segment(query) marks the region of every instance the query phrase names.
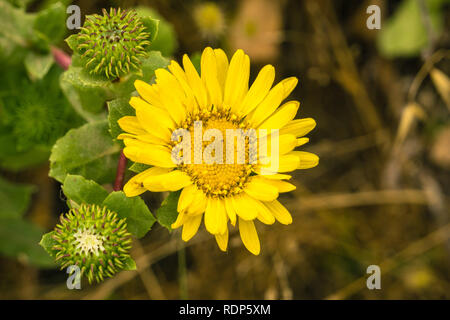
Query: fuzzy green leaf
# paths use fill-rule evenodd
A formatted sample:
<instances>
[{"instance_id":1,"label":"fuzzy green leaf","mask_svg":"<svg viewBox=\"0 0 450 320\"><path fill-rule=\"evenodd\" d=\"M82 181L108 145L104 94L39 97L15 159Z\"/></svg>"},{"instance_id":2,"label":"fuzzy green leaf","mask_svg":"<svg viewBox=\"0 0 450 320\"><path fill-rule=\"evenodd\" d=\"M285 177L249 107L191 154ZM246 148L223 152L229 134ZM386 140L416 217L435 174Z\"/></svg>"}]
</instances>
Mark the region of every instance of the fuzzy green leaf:
<instances>
[{"instance_id":1,"label":"fuzzy green leaf","mask_svg":"<svg viewBox=\"0 0 450 320\"><path fill-rule=\"evenodd\" d=\"M156 220L143 200L139 197L128 197L121 191L119 191L110 193L103 203L107 208L117 213L120 218L127 218L127 230L136 237L141 238L149 231Z\"/></svg>"},{"instance_id":2,"label":"fuzzy green leaf","mask_svg":"<svg viewBox=\"0 0 450 320\"><path fill-rule=\"evenodd\" d=\"M56 244L57 246L57 241L52 238L52 236L55 232L54 230L43 235L40 242L39 243L40 246L44 248L47 253L53 258L55 258L55 253L52 249Z\"/></svg>"},{"instance_id":3,"label":"fuzzy green leaf","mask_svg":"<svg viewBox=\"0 0 450 320\"><path fill-rule=\"evenodd\" d=\"M156 38L151 41L150 50L159 51L161 52L163 56L172 56L178 45L175 31L172 25L159 14L159 13L152 9L147 7L141 7L137 9L137 10L140 15L144 16L148 16L159 20L158 31Z\"/></svg>"},{"instance_id":4,"label":"fuzzy green leaf","mask_svg":"<svg viewBox=\"0 0 450 320\"><path fill-rule=\"evenodd\" d=\"M128 102L128 99L120 98L107 102L109 113L108 117L109 123L109 130L111 135L113 139L116 139L119 134L123 132L119 125L118 125L117 121L124 116L135 116L135 111Z\"/></svg>"},{"instance_id":5,"label":"fuzzy green leaf","mask_svg":"<svg viewBox=\"0 0 450 320\"><path fill-rule=\"evenodd\" d=\"M67 29L60 26L65 26L66 14L66 8L62 4L58 2L45 9L38 12L33 26L34 32L36 36L37 40L37 45L43 49L50 44L58 43L63 37Z\"/></svg>"},{"instance_id":6,"label":"fuzzy green leaf","mask_svg":"<svg viewBox=\"0 0 450 320\"><path fill-rule=\"evenodd\" d=\"M48 72L54 61L54 60L51 54L40 54L32 52L29 52L26 57L24 63L25 61L25 66L29 75L30 79L35 80L39 80L43 78Z\"/></svg>"},{"instance_id":7,"label":"fuzzy green leaf","mask_svg":"<svg viewBox=\"0 0 450 320\"><path fill-rule=\"evenodd\" d=\"M138 163L134 163L130 166L129 170L135 172L135 173L139 173L148 169L152 167L151 166L146 164Z\"/></svg>"},{"instance_id":8,"label":"fuzzy green leaf","mask_svg":"<svg viewBox=\"0 0 450 320\"><path fill-rule=\"evenodd\" d=\"M41 246L39 246L39 239L41 239L42 231L39 227L29 222L22 219L13 218L11 219L5 218L7 219L0 219L0 253L10 257L18 259L20 261L41 267L50 267L54 266L54 262Z\"/></svg>"},{"instance_id":9,"label":"fuzzy green leaf","mask_svg":"<svg viewBox=\"0 0 450 320\"><path fill-rule=\"evenodd\" d=\"M84 177L77 175L67 175L67 176L62 187L63 191L67 198L75 202L80 205L83 203L88 204L92 204L101 205L105 199L108 195L108 192L101 186L94 181L85 179Z\"/></svg>"},{"instance_id":10,"label":"fuzzy green leaf","mask_svg":"<svg viewBox=\"0 0 450 320\"><path fill-rule=\"evenodd\" d=\"M70 66L68 70L64 72L60 80L61 87L66 96L76 111L87 121L95 121L104 118L105 114L104 108L105 102L113 97L110 87L111 85L110 81L97 77L92 76L80 67Z\"/></svg>"},{"instance_id":11,"label":"fuzzy green leaf","mask_svg":"<svg viewBox=\"0 0 450 320\"><path fill-rule=\"evenodd\" d=\"M32 26L36 17L30 14L26 14L24 10L16 8L6 1L0 1L0 19L1 23L0 34L0 57L14 60L16 62L22 60L26 52L24 48L28 47L28 42L32 35Z\"/></svg>"},{"instance_id":12,"label":"fuzzy green leaf","mask_svg":"<svg viewBox=\"0 0 450 320\"><path fill-rule=\"evenodd\" d=\"M104 119L103 121L88 123L79 128L68 131L66 135L59 139L54 146L50 158L50 171L49 175L62 183L68 174L77 174L101 184L106 183L110 183L114 180L118 158L118 153L120 149L119 145L113 142L108 131L108 122Z\"/></svg>"},{"instance_id":13,"label":"fuzzy green leaf","mask_svg":"<svg viewBox=\"0 0 450 320\"><path fill-rule=\"evenodd\" d=\"M132 271L137 269L136 266L136 262L132 259L134 258L129 257L124 261L124 265L123 270L128 271Z\"/></svg>"},{"instance_id":14,"label":"fuzzy green leaf","mask_svg":"<svg viewBox=\"0 0 450 320\"><path fill-rule=\"evenodd\" d=\"M154 41L158 34L159 20L153 18L147 15L143 15L141 10L137 9L136 11L140 17L142 22L146 29L145 31L149 33L150 35L149 41L152 42Z\"/></svg>"},{"instance_id":15,"label":"fuzzy green leaf","mask_svg":"<svg viewBox=\"0 0 450 320\"><path fill-rule=\"evenodd\" d=\"M64 40L72 51L77 52L77 51L76 47L78 43L77 38L77 34L72 34Z\"/></svg>"},{"instance_id":16,"label":"fuzzy green leaf","mask_svg":"<svg viewBox=\"0 0 450 320\"><path fill-rule=\"evenodd\" d=\"M163 202L160 208L156 212L156 217L158 222L169 230L172 230L170 225L176 221L178 214L177 209L178 201L181 191L177 191L175 192L171 192Z\"/></svg>"},{"instance_id":17,"label":"fuzzy green leaf","mask_svg":"<svg viewBox=\"0 0 450 320\"><path fill-rule=\"evenodd\" d=\"M31 199L31 195L36 189L33 185L26 185L13 183L6 180L0 177L0 218L21 218L25 211L28 207Z\"/></svg>"}]
</instances>

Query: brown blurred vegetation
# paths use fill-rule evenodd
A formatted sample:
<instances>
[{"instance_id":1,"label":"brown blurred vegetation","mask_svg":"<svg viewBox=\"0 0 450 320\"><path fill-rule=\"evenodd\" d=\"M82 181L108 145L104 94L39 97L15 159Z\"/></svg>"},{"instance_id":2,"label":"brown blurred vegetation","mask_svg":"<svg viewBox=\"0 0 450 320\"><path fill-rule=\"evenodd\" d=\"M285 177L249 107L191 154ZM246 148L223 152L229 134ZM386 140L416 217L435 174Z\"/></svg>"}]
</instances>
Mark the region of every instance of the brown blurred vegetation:
<instances>
[{"instance_id":1,"label":"brown blurred vegetation","mask_svg":"<svg viewBox=\"0 0 450 320\"><path fill-rule=\"evenodd\" d=\"M169 233L161 227L156 227L143 239L136 241L133 254L137 262L139 272L124 272L100 285L86 286L77 292L65 289L65 272L38 270L1 257L1 298L86 299L176 299L186 297L194 299L450 299L449 148L449 105L443 96L450 88L437 88L433 81L450 73L450 42L448 10L444 34L423 51L420 57L388 60L380 55L375 44L376 30L367 30L365 23L367 5L376 3L381 6L383 20L394 11L400 1L289 0L279 1L254 0L217 2L224 12L225 30L217 39L203 39L191 13L200 1L151 0L145 1L86 1L74 1L81 6L83 14L98 12L99 8L117 4L126 7L137 4L152 6L173 24L178 35L179 48L175 58L202 50L206 45L223 46L229 55L239 46L251 56L253 77L266 62L276 66L278 80L288 76L299 77L299 86L290 97L301 101L300 117L314 117L318 125L310 135L310 143L301 148L319 154L319 167L295 173L292 179L298 190L280 197L295 218L292 226L257 224L262 246L261 254L256 257L246 252L236 232L232 233L228 253L219 252L213 237L202 230L188 243L182 243L179 232ZM39 185L29 217L44 227L51 229L58 214L64 209L57 184L46 177L47 166L37 171L23 173L16 177L18 181L30 181ZM373 264L381 266L381 290L367 290L366 285L366 268ZM246 19L253 19L257 36L245 36ZM161 200L160 195L146 195L151 208L157 208Z\"/></svg>"}]
</instances>

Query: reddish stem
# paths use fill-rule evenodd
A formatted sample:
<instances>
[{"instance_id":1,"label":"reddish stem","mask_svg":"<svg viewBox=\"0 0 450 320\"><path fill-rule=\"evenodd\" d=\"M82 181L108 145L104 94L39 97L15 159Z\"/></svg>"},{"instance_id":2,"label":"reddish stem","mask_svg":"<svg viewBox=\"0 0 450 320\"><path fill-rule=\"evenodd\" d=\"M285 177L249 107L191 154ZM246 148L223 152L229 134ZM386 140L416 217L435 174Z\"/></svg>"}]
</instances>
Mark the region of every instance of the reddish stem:
<instances>
[{"instance_id":1,"label":"reddish stem","mask_svg":"<svg viewBox=\"0 0 450 320\"><path fill-rule=\"evenodd\" d=\"M71 63L71 57L66 53L60 49L55 47L51 47L51 52L53 56L55 61L62 69L67 70L69 66Z\"/></svg>"},{"instance_id":2,"label":"reddish stem","mask_svg":"<svg viewBox=\"0 0 450 320\"><path fill-rule=\"evenodd\" d=\"M116 177L113 188L114 191L119 191L122 189L123 185L124 176L126 168L127 163L127 159L124 154L122 149L120 153L117 169L116 176Z\"/></svg>"}]
</instances>

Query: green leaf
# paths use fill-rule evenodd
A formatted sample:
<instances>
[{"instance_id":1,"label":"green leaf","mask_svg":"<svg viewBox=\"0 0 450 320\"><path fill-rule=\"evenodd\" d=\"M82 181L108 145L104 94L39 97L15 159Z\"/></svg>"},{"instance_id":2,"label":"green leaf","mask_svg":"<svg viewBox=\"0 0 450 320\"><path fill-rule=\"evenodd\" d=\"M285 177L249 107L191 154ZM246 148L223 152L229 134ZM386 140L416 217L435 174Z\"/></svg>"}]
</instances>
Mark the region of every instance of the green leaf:
<instances>
[{"instance_id":1,"label":"green leaf","mask_svg":"<svg viewBox=\"0 0 450 320\"><path fill-rule=\"evenodd\" d=\"M108 124L107 119L103 121L88 123L78 128L68 131L66 135L59 139L53 147L50 158L50 171L49 175L62 183L68 174L76 174L95 181L101 184L106 183L110 183L114 180L118 158L118 153L120 149L119 145L113 142L108 131Z\"/></svg>"},{"instance_id":2,"label":"green leaf","mask_svg":"<svg viewBox=\"0 0 450 320\"><path fill-rule=\"evenodd\" d=\"M37 45L42 48L45 48L44 43L47 48L49 44L59 43L63 37L67 29L65 28L66 12L66 8L59 2L52 5L46 9L39 11L34 22L33 28L37 39Z\"/></svg>"},{"instance_id":3,"label":"green leaf","mask_svg":"<svg viewBox=\"0 0 450 320\"><path fill-rule=\"evenodd\" d=\"M76 111L87 121L96 121L105 117L105 112L104 110L105 102L113 97L113 93L111 91L111 82L102 78L92 76L80 67L75 67L71 65L68 70L64 72L60 80L61 87L66 96Z\"/></svg>"},{"instance_id":4,"label":"green leaf","mask_svg":"<svg viewBox=\"0 0 450 320\"><path fill-rule=\"evenodd\" d=\"M420 54L421 50L427 46L429 41L426 29L424 25L420 10L419 4L417 0L404 0L400 5L397 10L382 26L378 34L377 43L379 51L386 57L415 56ZM425 0L427 6L432 28L437 37L442 31L444 22L441 10L442 5L449 0Z\"/></svg>"},{"instance_id":5,"label":"green leaf","mask_svg":"<svg viewBox=\"0 0 450 320\"><path fill-rule=\"evenodd\" d=\"M43 235L40 242L39 243L40 246L44 248L47 253L53 258L55 258L55 255L54 250L52 250L53 247L58 244L57 241L52 238L52 236L55 232L54 230Z\"/></svg>"},{"instance_id":6,"label":"green leaf","mask_svg":"<svg viewBox=\"0 0 450 320\"><path fill-rule=\"evenodd\" d=\"M156 217L158 222L169 230L172 230L171 225L175 222L178 215L177 209L178 201L181 191L177 191L175 192L171 192L163 202L160 208L156 212Z\"/></svg>"},{"instance_id":7,"label":"green leaf","mask_svg":"<svg viewBox=\"0 0 450 320\"><path fill-rule=\"evenodd\" d=\"M77 175L67 175L67 176L62 187L63 191L67 198L75 202L80 205L83 203L88 204L92 204L101 205L105 199L108 195L108 192L101 186L94 181L85 179L84 177Z\"/></svg>"},{"instance_id":8,"label":"green leaf","mask_svg":"<svg viewBox=\"0 0 450 320\"><path fill-rule=\"evenodd\" d=\"M117 213L120 218L127 218L127 230L136 237L141 238L149 231L156 220L143 200L139 197L128 197L121 191L119 191L110 193L103 203L107 208Z\"/></svg>"},{"instance_id":9,"label":"green leaf","mask_svg":"<svg viewBox=\"0 0 450 320\"><path fill-rule=\"evenodd\" d=\"M149 33L150 35L149 41L151 42L154 41L158 34L159 20L155 19L154 19L148 15L141 9L136 9L136 11L146 29L145 31Z\"/></svg>"},{"instance_id":10,"label":"green leaf","mask_svg":"<svg viewBox=\"0 0 450 320\"><path fill-rule=\"evenodd\" d=\"M156 38L152 41L150 46L150 50L159 51L161 52L163 56L172 56L178 45L176 37L176 33L172 25L166 20L156 11L150 8L145 7L141 7L137 9L139 14L143 16L149 16L155 19L159 19L158 32Z\"/></svg>"},{"instance_id":11,"label":"green leaf","mask_svg":"<svg viewBox=\"0 0 450 320\"><path fill-rule=\"evenodd\" d=\"M19 184L10 182L0 177L0 218L21 218L25 211L28 207L31 199L31 195L36 189L34 186L30 185Z\"/></svg>"},{"instance_id":12,"label":"green leaf","mask_svg":"<svg viewBox=\"0 0 450 320\"><path fill-rule=\"evenodd\" d=\"M32 26L36 17L30 14L26 14L23 9L19 9L14 7L6 1L0 1L0 19L1 23L0 34L0 57L14 60L15 62L20 61L23 59L25 52L24 48L28 47L28 42L32 35Z\"/></svg>"},{"instance_id":13,"label":"green leaf","mask_svg":"<svg viewBox=\"0 0 450 320\"><path fill-rule=\"evenodd\" d=\"M13 218L11 219L5 218L7 219L0 219L0 253L10 257L15 258L23 262L38 266L39 267L50 267L54 266L53 260L39 244L38 244L43 231L35 225L22 219Z\"/></svg>"},{"instance_id":14,"label":"green leaf","mask_svg":"<svg viewBox=\"0 0 450 320\"><path fill-rule=\"evenodd\" d=\"M27 55L25 59L25 66L29 75L30 79L35 80L39 80L43 78L48 72L54 61L54 60L51 54L40 54L30 51Z\"/></svg>"},{"instance_id":15,"label":"green leaf","mask_svg":"<svg viewBox=\"0 0 450 320\"><path fill-rule=\"evenodd\" d=\"M10 133L0 132L0 165L1 167L11 171L19 171L28 168L34 167L43 163L47 161L50 154L50 148L45 146L34 146L30 149L25 151L18 151L16 147L17 147L16 140L13 134Z\"/></svg>"},{"instance_id":16,"label":"green leaf","mask_svg":"<svg viewBox=\"0 0 450 320\"><path fill-rule=\"evenodd\" d=\"M136 270L136 262L130 257L128 257L124 262L124 268L122 268L126 271L129 271Z\"/></svg>"},{"instance_id":17,"label":"green leaf","mask_svg":"<svg viewBox=\"0 0 450 320\"><path fill-rule=\"evenodd\" d=\"M129 170L135 172L135 173L139 173L148 169L152 167L151 166L146 164L138 163L134 163L130 166Z\"/></svg>"},{"instance_id":18,"label":"green leaf","mask_svg":"<svg viewBox=\"0 0 450 320\"><path fill-rule=\"evenodd\" d=\"M77 38L77 34L73 34L71 35L65 39L65 41L69 47L72 51L77 52L77 48L76 48L78 43Z\"/></svg>"},{"instance_id":19,"label":"green leaf","mask_svg":"<svg viewBox=\"0 0 450 320\"><path fill-rule=\"evenodd\" d=\"M123 132L119 125L118 125L117 121L124 116L135 116L135 112L134 108L132 108L128 102L128 99L120 98L107 102L109 113L108 117L109 125L109 130L111 135L113 139L116 139L119 134Z\"/></svg>"}]
</instances>

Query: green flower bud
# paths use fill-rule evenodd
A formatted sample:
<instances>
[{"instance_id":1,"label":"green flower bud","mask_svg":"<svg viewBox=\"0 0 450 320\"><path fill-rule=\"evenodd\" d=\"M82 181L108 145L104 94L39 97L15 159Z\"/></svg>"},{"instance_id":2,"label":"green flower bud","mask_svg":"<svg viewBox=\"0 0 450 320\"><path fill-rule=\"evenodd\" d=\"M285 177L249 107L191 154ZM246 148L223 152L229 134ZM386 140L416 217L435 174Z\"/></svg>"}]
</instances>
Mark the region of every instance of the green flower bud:
<instances>
[{"instance_id":1,"label":"green flower bud","mask_svg":"<svg viewBox=\"0 0 450 320\"><path fill-rule=\"evenodd\" d=\"M126 219L119 219L116 213L109 210L95 205L82 205L77 209L71 209L65 216L61 215L60 218L61 223L56 226L52 237L57 243L51 248L55 253L55 261L60 264L62 269L66 268L71 265L75 265L79 267L81 271L81 276L85 275L90 283L103 281L105 276L110 277L125 267L125 261L130 258L129 253L131 246L131 234L127 232Z\"/></svg>"},{"instance_id":2,"label":"green flower bud","mask_svg":"<svg viewBox=\"0 0 450 320\"><path fill-rule=\"evenodd\" d=\"M91 74L104 75L108 78L117 78L134 70L139 69L140 58L148 56L146 49L150 44L150 36L142 22L134 10L124 10L111 8L109 13L103 8L103 16L96 14L87 16L84 24L77 36L77 48L84 64Z\"/></svg>"}]
</instances>

